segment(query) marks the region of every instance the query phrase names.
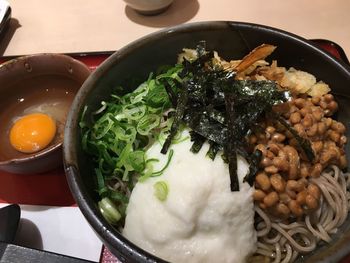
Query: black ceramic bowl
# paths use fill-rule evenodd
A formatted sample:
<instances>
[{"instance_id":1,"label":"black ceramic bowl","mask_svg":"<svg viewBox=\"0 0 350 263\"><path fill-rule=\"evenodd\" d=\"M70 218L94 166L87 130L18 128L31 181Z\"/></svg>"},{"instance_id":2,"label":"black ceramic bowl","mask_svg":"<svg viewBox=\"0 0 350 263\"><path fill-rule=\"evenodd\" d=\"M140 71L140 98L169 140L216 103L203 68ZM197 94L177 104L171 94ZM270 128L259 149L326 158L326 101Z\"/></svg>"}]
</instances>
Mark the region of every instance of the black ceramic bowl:
<instances>
[{"instance_id":1,"label":"black ceramic bowl","mask_svg":"<svg viewBox=\"0 0 350 263\"><path fill-rule=\"evenodd\" d=\"M309 41L292 34L266 26L246 23L221 21L219 22L205 22L181 25L154 33L132 43L116 52L101 65L86 81L75 98L68 117L65 133L64 150L64 159L67 178L72 192L82 212L105 244L120 260L130 262L162 262L161 260L147 253L127 240L103 218L97 206L97 196L94 190L96 188L91 161L81 148L81 136L78 125L84 106L88 106L87 116L93 111L100 107L100 101L109 98L112 88L121 85L128 91L136 87L130 85L132 79L141 79L145 80L150 72L165 64L175 64L178 53L185 47L195 47L199 40L205 40L209 49L217 50L221 56L227 59L240 59L255 47L263 43L273 44L278 47L268 59L277 59L279 64L288 67L292 66L296 68L310 72L330 85L337 97L340 107L339 119L348 125L350 118L350 108L348 108L350 92L350 68L344 63L337 60L316 47ZM350 219L348 219L341 230L336 234L335 241L330 245L318 247L312 255L305 259L309 262L337 262L350 252ZM346 150L350 156L349 145Z\"/></svg>"}]
</instances>

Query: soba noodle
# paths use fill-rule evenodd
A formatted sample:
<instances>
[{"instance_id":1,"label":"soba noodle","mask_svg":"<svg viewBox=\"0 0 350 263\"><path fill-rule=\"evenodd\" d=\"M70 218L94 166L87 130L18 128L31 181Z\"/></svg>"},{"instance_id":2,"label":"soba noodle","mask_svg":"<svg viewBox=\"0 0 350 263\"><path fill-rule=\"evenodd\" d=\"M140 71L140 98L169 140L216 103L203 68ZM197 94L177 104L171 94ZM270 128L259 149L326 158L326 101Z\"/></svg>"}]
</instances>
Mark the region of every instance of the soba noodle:
<instances>
[{"instance_id":1,"label":"soba noodle","mask_svg":"<svg viewBox=\"0 0 350 263\"><path fill-rule=\"evenodd\" d=\"M273 258L275 262L293 262L299 254L305 254L314 250L318 242L322 240L328 243L332 240L331 235L337 232L338 227L342 225L346 219L350 206L350 193L348 189L350 185L350 173L343 173L338 167L333 165L324 171L319 178L311 178L311 182L318 186L322 194L320 207L311 214L306 215L302 220L288 224L286 224L277 219L275 220L268 215L256 205L255 210L262 220L257 225L258 247L256 253L268 257Z\"/></svg>"}]
</instances>

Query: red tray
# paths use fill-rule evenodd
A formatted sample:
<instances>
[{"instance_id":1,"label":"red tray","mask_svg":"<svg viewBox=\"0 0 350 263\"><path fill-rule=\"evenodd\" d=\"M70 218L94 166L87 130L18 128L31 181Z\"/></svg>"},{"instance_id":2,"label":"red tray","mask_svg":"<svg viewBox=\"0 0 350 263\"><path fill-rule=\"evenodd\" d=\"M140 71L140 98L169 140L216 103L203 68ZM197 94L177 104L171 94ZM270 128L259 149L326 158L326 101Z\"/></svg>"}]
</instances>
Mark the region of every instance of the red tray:
<instances>
[{"instance_id":1,"label":"red tray","mask_svg":"<svg viewBox=\"0 0 350 263\"><path fill-rule=\"evenodd\" d=\"M56 170L41 174L18 175L0 171L0 199L0 203L15 203L35 205L66 206L76 206L75 202L70 192L62 166ZM82 53L66 54L86 64L91 70L95 70L99 65L113 53L113 51L108 52ZM349 64L349 62L342 48L334 42L321 39L311 40L317 45L325 50L333 56ZM102 250L100 262L103 263L115 263L120 262L105 248ZM1 63L6 61L14 57L0 57L0 63ZM350 262L350 256L341 262L343 263Z\"/></svg>"}]
</instances>

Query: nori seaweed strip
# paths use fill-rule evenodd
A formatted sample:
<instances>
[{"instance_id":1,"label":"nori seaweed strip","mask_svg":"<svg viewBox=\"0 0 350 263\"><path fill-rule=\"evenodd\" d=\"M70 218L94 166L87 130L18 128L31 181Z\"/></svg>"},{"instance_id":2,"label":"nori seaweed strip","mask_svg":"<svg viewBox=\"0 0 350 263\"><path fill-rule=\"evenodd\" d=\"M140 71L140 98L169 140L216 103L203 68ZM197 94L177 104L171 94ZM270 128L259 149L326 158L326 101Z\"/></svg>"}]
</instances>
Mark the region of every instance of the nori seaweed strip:
<instances>
[{"instance_id":1,"label":"nori seaweed strip","mask_svg":"<svg viewBox=\"0 0 350 263\"><path fill-rule=\"evenodd\" d=\"M167 93L168 93L169 99L171 103L173 106L174 107L178 106L177 105L177 95L174 91L172 87L168 81L161 80L163 81L160 82L162 82L164 86Z\"/></svg>"},{"instance_id":2,"label":"nori seaweed strip","mask_svg":"<svg viewBox=\"0 0 350 263\"><path fill-rule=\"evenodd\" d=\"M188 93L186 89L181 89L180 91L180 95L178 99L175 116L170 131L170 133L166 139L161 150L161 154L166 154L173 138L176 134L183 117L188 98Z\"/></svg>"},{"instance_id":3,"label":"nori seaweed strip","mask_svg":"<svg viewBox=\"0 0 350 263\"><path fill-rule=\"evenodd\" d=\"M197 78L199 77L195 76L186 83L186 87L188 91L189 97L189 105L191 105L191 107L202 107L207 104L207 100L205 83L203 83L203 80Z\"/></svg>"},{"instance_id":4,"label":"nori seaweed strip","mask_svg":"<svg viewBox=\"0 0 350 263\"><path fill-rule=\"evenodd\" d=\"M222 149L224 148L220 145L214 142L209 140L210 147L206 154L210 159L214 160L217 154L220 149Z\"/></svg>"},{"instance_id":5,"label":"nori seaweed strip","mask_svg":"<svg viewBox=\"0 0 350 263\"><path fill-rule=\"evenodd\" d=\"M190 131L191 141L193 141L193 143L190 150L194 153L198 153L201 149L203 145L206 140L207 139L203 136L193 131Z\"/></svg>"},{"instance_id":6,"label":"nori seaweed strip","mask_svg":"<svg viewBox=\"0 0 350 263\"><path fill-rule=\"evenodd\" d=\"M286 120L278 114L274 112L271 112L271 115L275 117L277 121L278 121L290 132L291 132L294 137L297 141L300 147L304 152L309 161L312 162L315 158L315 154L311 146L311 144L309 140L300 136L297 132L298 131L294 130Z\"/></svg>"},{"instance_id":7,"label":"nori seaweed strip","mask_svg":"<svg viewBox=\"0 0 350 263\"><path fill-rule=\"evenodd\" d=\"M236 148L237 154L241 155L244 158L248 160L249 160L250 156L250 154L247 149L249 148L249 146L245 139L243 137L243 139L236 142Z\"/></svg>"},{"instance_id":8,"label":"nori seaweed strip","mask_svg":"<svg viewBox=\"0 0 350 263\"><path fill-rule=\"evenodd\" d=\"M237 140L242 140L248 133L248 132L253 124L257 121L258 117L262 114L264 110L259 103L247 103L245 107L240 108L236 108L236 114L237 116L233 124L232 129L234 129L237 136Z\"/></svg>"},{"instance_id":9,"label":"nori seaweed strip","mask_svg":"<svg viewBox=\"0 0 350 263\"><path fill-rule=\"evenodd\" d=\"M191 109L188 110L184 115L183 119L186 124L193 130L197 133L205 137L209 140L213 141L221 145L224 145L227 138L227 134L228 130L227 127L218 122L211 120L210 117L202 112Z\"/></svg>"},{"instance_id":10,"label":"nori seaweed strip","mask_svg":"<svg viewBox=\"0 0 350 263\"><path fill-rule=\"evenodd\" d=\"M271 111L273 105L285 101L286 99L284 92L277 90L276 83L269 81L237 80L233 82L233 89L235 93L235 107L237 112L237 116L234 127L236 129L236 133L242 138L247 135L248 132L262 114L263 112L267 112Z\"/></svg>"},{"instance_id":11,"label":"nori seaweed strip","mask_svg":"<svg viewBox=\"0 0 350 263\"><path fill-rule=\"evenodd\" d=\"M215 71L211 71L211 74L207 76L210 82L209 88L208 95L210 98L210 103L216 108L221 107L222 110L225 111L225 96L224 87L227 87L227 85L232 86L235 80L234 81L235 76L235 72L220 70L213 70Z\"/></svg>"},{"instance_id":12,"label":"nori seaweed strip","mask_svg":"<svg viewBox=\"0 0 350 263\"><path fill-rule=\"evenodd\" d=\"M262 158L262 152L259 150L255 150L249 158L248 160L250 165L249 168L249 173L244 177L243 182L249 182L247 183L251 186L253 186L255 179L257 173L259 169L259 165Z\"/></svg>"},{"instance_id":13,"label":"nori seaweed strip","mask_svg":"<svg viewBox=\"0 0 350 263\"><path fill-rule=\"evenodd\" d=\"M206 41L204 40L200 40L202 41L199 41L196 47L196 50L199 56L200 57L206 54Z\"/></svg>"},{"instance_id":14,"label":"nori seaweed strip","mask_svg":"<svg viewBox=\"0 0 350 263\"><path fill-rule=\"evenodd\" d=\"M256 156L251 156L248 152L248 148L245 138L254 125L256 125L260 116L271 111L273 105L286 101L286 97L283 91L279 91L275 82L271 81L239 80L235 80L235 72L227 71L213 67L211 60L214 54L205 50L205 41L200 41L196 49L198 56L197 60L192 61L188 61L185 57L182 64L183 68L177 75L186 81L179 83L169 82L165 87L174 106L177 102L177 109L171 131L162 148L162 153L166 152L171 142L171 138L175 135L180 118L200 137L196 139L192 138L194 142L190 151L198 152L201 148L206 138L211 144L207 154L210 158L214 159L219 150L224 150L224 158L229 164L229 168L231 183L231 191L239 191L239 184L237 174L237 154L241 155L248 160L253 160L250 169L251 173L246 180L253 177L253 172L256 168L255 160L259 158ZM176 85L176 90L180 95L175 103L174 84ZM183 100L183 92L186 92L187 97L185 103ZM179 108L182 112L177 112ZM183 104L180 108L180 102Z\"/></svg>"},{"instance_id":15,"label":"nori seaweed strip","mask_svg":"<svg viewBox=\"0 0 350 263\"><path fill-rule=\"evenodd\" d=\"M205 110L208 115L211 119L216 121L226 126L227 125L226 121L226 117L224 113L223 112L216 109L215 110L214 106L211 104L207 106Z\"/></svg>"},{"instance_id":16,"label":"nori seaweed strip","mask_svg":"<svg viewBox=\"0 0 350 263\"><path fill-rule=\"evenodd\" d=\"M275 81L266 81L244 80L238 80L234 83L236 84L235 90L237 94L236 101L236 106L244 105L248 102L258 100L259 103L264 102L263 105L267 107L271 106L277 103L281 103L286 101L286 95L284 91L278 91Z\"/></svg>"},{"instance_id":17,"label":"nori seaweed strip","mask_svg":"<svg viewBox=\"0 0 350 263\"><path fill-rule=\"evenodd\" d=\"M240 191L238 178L237 171L237 154L235 149L233 148L235 147L228 146L226 152L227 158L228 156L229 167L230 183L230 187L231 191Z\"/></svg>"},{"instance_id":18,"label":"nori seaweed strip","mask_svg":"<svg viewBox=\"0 0 350 263\"><path fill-rule=\"evenodd\" d=\"M226 108L228 127L229 127L228 132L228 137L224 148L224 152L228 161L229 167L230 181L230 185L231 191L239 191L239 184L237 172L237 155L236 148L237 134L235 134L235 130L233 128L234 123L236 118L235 103L234 104L235 95L231 92L225 92L225 96Z\"/></svg>"}]
</instances>

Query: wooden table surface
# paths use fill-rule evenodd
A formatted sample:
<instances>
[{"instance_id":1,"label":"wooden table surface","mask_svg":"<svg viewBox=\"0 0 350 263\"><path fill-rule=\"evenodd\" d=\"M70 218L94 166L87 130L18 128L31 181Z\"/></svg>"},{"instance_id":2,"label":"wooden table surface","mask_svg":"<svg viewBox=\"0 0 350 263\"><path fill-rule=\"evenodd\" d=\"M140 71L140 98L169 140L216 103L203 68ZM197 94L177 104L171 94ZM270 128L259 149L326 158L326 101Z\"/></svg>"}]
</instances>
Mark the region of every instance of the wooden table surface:
<instances>
[{"instance_id":1,"label":"wooden table surface","mask_svg":"<svg viewBox=\"0 0 350 263\"><path fill-rule=\"evenodd\" d=\"M136 39L147 34L166 27L188 22L215 20L226 20L250 22L273 26L291 32L306 38L323 38L332 40L341 46L350 57L350 0L321 0L315 1L293 0L268 0L264 1L254 0L247 1L227 0L175 0L170 8L159 16L143 16L126 6L122 0L22 0L8 0L12 8L11 28L0 42L0 55L19 55L44 52L57 52L61 53L99 51L116 50Z\"/></svg>"}]
</instances>

